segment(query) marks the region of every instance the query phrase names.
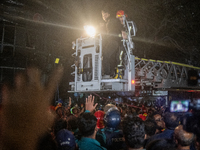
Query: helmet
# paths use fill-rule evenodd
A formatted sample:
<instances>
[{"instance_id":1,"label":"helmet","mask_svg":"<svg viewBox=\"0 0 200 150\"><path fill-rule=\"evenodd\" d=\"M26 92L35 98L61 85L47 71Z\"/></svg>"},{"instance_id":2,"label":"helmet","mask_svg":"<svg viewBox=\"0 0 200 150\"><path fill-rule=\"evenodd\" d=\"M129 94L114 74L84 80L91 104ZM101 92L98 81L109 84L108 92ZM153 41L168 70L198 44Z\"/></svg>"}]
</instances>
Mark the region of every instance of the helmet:
<instances>
[{"instance_id":1,"label":"helmet","mask_svg":"<svg viewBox=\"0 0 200 150\"><path fill-rule=\"evenodd\" d=\"M94 113L96 114L94 114L97 119L97 128L101 129L104 128L104 115L105 115L104 111L99 110Z\"/></svg>"},{"instance_id":2,"label":"helmet","mask_svg":"<svg viewBox=\"0 0 200 150\"><path fill-rule=\"evenodd\" d=\"M116 14L116 18L119 18L125 15L127 18L127 15L123 13L125 12L123 10L119 10Z\"/></svg>"},{"instance_id":3,"label":"helmet","mask_svg":"<svg viewBox=\"0 0 200 150\"><path fill-rule=\"evenodd\" d=\"M111 108L118 110L116 106L113 104L108 104L104 107L104 111L106 115L108 111L110 111Z\"/></svg>"},{"instance_id":4,"label":"helmet","mask_svg":"<svg viewBox=\"0 0 200 150\"><path fill-rule=\"evenodd\" d=\"M143 113L145 114L140 114L138 115L140 119L141 118L144 122L145 121L147 117L147 113Z\"/></svg>"},{"instance_id":5,"label":"helmet","mask_svg":"<svg viewBox=\"0 0 200 150\"><path fill-rule=\"evenodd\" d=\"M113 107L114 108L110 108L108 112L106 114L104 118L106 128L109 128L116 129L119 125L121 121L121 116L119 110Z\"/></svg>"}]
</instances>

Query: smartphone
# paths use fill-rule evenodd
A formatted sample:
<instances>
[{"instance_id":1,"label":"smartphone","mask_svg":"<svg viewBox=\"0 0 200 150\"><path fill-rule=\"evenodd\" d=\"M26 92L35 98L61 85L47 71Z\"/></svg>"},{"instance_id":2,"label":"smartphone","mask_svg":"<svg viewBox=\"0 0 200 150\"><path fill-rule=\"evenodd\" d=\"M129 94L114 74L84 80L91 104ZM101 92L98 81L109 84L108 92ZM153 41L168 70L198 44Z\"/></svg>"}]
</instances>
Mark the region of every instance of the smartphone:
<instances>
[{"instance_id":1,"label":"smartphone","mask_svg":"<svg viewBox=\"0 0 200 150\"><path fill-rule=\"evenodd\" d=\"M170 112L188 112L189 108L190 100L172 100L170 103Z\"/></svg>"}]
</instances>

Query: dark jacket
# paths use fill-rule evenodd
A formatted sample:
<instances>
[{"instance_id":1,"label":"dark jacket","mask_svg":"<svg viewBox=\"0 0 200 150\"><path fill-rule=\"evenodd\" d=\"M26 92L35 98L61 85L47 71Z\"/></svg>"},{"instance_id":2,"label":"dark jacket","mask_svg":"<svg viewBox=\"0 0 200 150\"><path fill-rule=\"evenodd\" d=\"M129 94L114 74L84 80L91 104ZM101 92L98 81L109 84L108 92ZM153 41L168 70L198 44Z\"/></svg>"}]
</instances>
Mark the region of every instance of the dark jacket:
<instances>
[{"instance_id":1,"label":"dark jacket","mask_svg":"<svg viewBox=\"0 0 200 150\"><path fill-rule=\"evenodd\" d=\"M110 18L106 23L106 29L107 37L105 37L111 39L109 40L114 40L118 42L120 42L122 38L118 35L121 35L121 31L123 30L123 26L120 22L119 19L115 18Z\"/></svg>"},{"instance_id":2,"label":"dark jacket","mask_svg":"<svg viewBox=\"0 0 200 150\"><path fill-rule=\"evenodd\" d=\"M152 141L162 139L169 139L173 140L174 132L174 130L166 129L165 131L159 134L157 134L148 139L146 144L147 146L149 142L150 143ZM190 150L195 150L194 144L193 143L190 147Z\"/></svg>"},{"instance_id":3,"label":"dark jacket","mask_svg":"<svg viewBox=\"0 0 200 150\"><path fill-rule=\"evenodd\" d=\"M169 139L173 140L173 138L174 130L167 129L161 133L155 135L150 138L146 141L146 145L148 145L148 143L150 143L152 141L162 139Z\"/></svg>"}]
</instances>

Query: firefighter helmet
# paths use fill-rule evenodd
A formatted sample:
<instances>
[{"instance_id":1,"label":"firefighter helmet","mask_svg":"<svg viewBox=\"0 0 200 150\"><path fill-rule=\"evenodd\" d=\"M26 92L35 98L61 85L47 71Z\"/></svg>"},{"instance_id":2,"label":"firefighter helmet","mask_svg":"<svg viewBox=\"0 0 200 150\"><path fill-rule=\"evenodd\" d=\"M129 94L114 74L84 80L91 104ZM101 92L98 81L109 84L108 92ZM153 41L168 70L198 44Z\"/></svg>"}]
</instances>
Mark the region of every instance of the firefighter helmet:
<instances>
[{"instance_id":1,"label":"firefighter helmet","mask_svg":"<svg viewBox=\"0 0 200 150\"><path fill-rule=\"evenodd\" d=\"M117 18L119 18L124 16L124 14L127 18L127 16L124 12L123 10L119 10L118 12L117 10L116 17Z\"/></svg>"}]
</instances>

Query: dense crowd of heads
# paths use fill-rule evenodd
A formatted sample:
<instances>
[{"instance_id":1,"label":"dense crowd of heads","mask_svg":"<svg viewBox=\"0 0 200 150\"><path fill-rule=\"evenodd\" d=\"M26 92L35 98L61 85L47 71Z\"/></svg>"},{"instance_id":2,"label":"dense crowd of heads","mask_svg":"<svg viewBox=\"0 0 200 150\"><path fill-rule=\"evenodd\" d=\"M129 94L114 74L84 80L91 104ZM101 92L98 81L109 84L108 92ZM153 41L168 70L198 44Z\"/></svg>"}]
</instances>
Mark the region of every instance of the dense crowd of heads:
<instances>
[{"instance_id":1,"label":"dense crowd of heads","mask_svg":"<svg viewBox=\"0 0 200 150\"><path fill-rule=\"evenodd\" d=\"M145 126L143 121L138 117L129 116L125 118L123 122L123 132L125 140L127 144L130 148L138 149L142 147L143 147L143 143L145 138Z\"/></svg>"},{"instance_id":2,"label":"dense crowd of heads","mask_svg":"<svg viewBox=\"0 0 200 150\"><path fill-rule=\"evenodd\" d=\"M81 112L80 107L76 106L76 111L69 112L63 109L70 109L73 107L62 107L56 108L62 110L61 117L59 111L56 111L59 118L54 125L54 130L55 138L59 129L61 130L66 129L72 133L75 138L76 146L72 149L86 149L83 143L79 142L86 138L90 138L94 140L98 141L99 144L97 149L101 147L100 149L141 149L141 148L149 150L164 150L187 149L187 148L195 150L195 149L199 149L199 122L198 115L196 115L185 113L173 113L166 111L158 111L151 107L138 109L138 108L131 107L120 105L108 104L100 108L102 110L99 110L96 108L92 111L85 110ZM88 144L91 146L91 149L96 146ZM59 141L56 142L59 144ZM87 142L87 140L83 142Z\"/></svg>"}]
</instances>

